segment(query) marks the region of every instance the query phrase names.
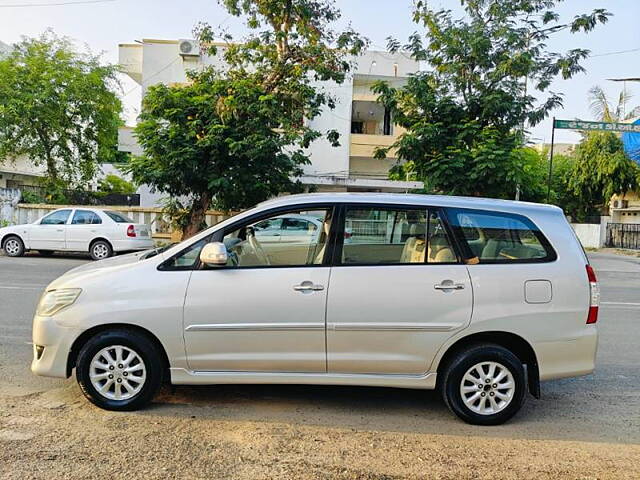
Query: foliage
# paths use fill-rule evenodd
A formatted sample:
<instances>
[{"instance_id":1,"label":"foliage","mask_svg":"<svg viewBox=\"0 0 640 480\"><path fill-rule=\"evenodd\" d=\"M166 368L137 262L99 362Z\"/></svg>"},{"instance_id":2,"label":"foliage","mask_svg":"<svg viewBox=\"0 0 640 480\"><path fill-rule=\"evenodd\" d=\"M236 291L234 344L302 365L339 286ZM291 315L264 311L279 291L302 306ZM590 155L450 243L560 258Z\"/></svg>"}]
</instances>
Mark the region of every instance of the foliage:
<instances>
[{"instance_id":1,"label":"foliage","mask_svg":"<svg viewBox=\"0 0 640 480\"><path fill-rule=\"evenodd\" d=\"M575 199L575 209L573 215L578 219L582 219L596 211L602 211L613 194L626 192L637 188L640 177L640 168L625 155L622 142L613 132L590 132L576 148L575 161L567 170L565 183L568 187L568 191Z\"/></svg>"},{"instance_id":2,"label":"foliage","mask_svg":"<svg viewBox=\"0 0 640 480\"><path fill-rule=\"evenodd\" d=\"M24 190L20 193L22 194L21 202L28 204L36 204L45 203L44 197L35 192L28 190Z\"/></svg>"},{"instance_id":3,"label":"foliage","mask_svg":"<svg viewBox=\"0 0 640 480\"><path fill-rule=\"evenodd\" d=\"M197 232L203 222L205 210L213 204L222 209L244 208L283 192L298 192L303 186L292 179L301 175L301 166L309 162L306 150L310 143L323 137L334 146L339 145L339 134L333 130L322 132L313 129L308 122L318 116L324 107L333 108L336 102L330 94L318 88L315 81L342 83L352 66L349 59L365 47L365 43L352 29L338 34L331 27L341 16L331 0L289 0L278 2L270 0L220 0L231 15L245 17L249 34L238 42L226 33L216 32L207 24L200 24L195 33L208 53L222 59L224 66L190 73L190 85L174 87L157 86L148 89L136 134L145 154L132 160L126 169L137 183L148 183L160 192L185 199L179 208L190 212L183 233L186 238ZM219 35L226 41L223 45L211 43Z\"/></svg>"},{"instance_id":4,"label":"foliage","mask_svg":"<svg viewBox=\"0 0 640 480\"><path fill-rule=\"evenodd\" d=\"M576 162L575 154L555 154L553 161L553 169L551 179L550 203L560 206L565 212L573 218L578 218L577 212L580 207L580 199L575 196L570 185L572 171ZM598 213L588 209L587 215L594 215Z\"/></svg>"},{"instance_id":5,"label":"foliage","mask_svg":"<svg viewBox=\"0 0 640 480\"><path fill-rule=\"evenodd\" d=\"M524 147L513 151L512 156L514 160L515 169L522 172L522 181L518 185L520 196L520 200L524 201L539 202L544 202L547 195L548 165L548 159L546 154L530 147Z\"/></svg>"},{"instance_id":6,"label":"foliage","mask_svg":"<svg viewBox=\"0 0 640 480\"><path fill-rule=\"evenodd\" d=\"M201 78L189 85L181 87L154 86L150 88L143 102L143 109L136 131L137 138L145 153L142 157L134 157L124 169L139 183L146 183L161 192L177 198L189 197L178 208L189 210L189 219L182 226L186 237L198 231L204 221L204 212L213 204L225 210L251 205L284 191L300 191L300 185L291 181L290 177L300 175L300 167L307 159L300 150L287 151L288 138L277 131L278 103L249 80L205 79ZM233 104L234 116L220 117L218 110L210 106L222 103Z\"/></svg>"},{"instance_id":7,"label":"foliage","mask_svg":"<svg viewBox=\"0 0 640 480\"><path fill-rule=\"evenodd\" d=\"M161 200L164 215L168 218L170 226L174 230L183 231L188 227L191 220L190 217L190 213L189 209L184 207L181 201L173 197L166 197ZM206 224L203 216L202 223L197 227L200 229L206 228Z\"/></svg>"},{"instance_id":8,"label":"foliage","mask_svg":"<svg viewBox=\"0 0 640 480\"><path fill-rule=\"evenodd\" d=\"M37 38L26 38L16 45L9 55L0 61L0 162L25 154L36 167L44 166L52 182L62 179L80 185L87 183L94 175L97 163L109 161L115 156L121 102L112 90L116 83L116 67L108 65L101 65L100 58L89 53L78 53L70 41L48 32Z\"/></svg>"},{"instance_id":9,"label":"foliage","mask_svg":"<svg viewBox=\"0 0 640 480\"><path fill-rule=\"evenodd\" d=\"M535 125L547 117L552 109L562 105L562 95L546 91L557 76L568 79L585 70L579 63L590 54L587 50L573 49L563 54L549 51L546 44L553 35L565 29L573 33L591 31L597 24L606 22L610 14L601 8L590 13L576 16L570 23L562 23L559 16L553 9L559 1L553 0L462 0L466 16L456 19L449 10L433 10L425 0L416 0L412 19L425 28L424 39L418 32L411 35L407 44L401 45L396 39L389 39L389 50L401 50L431 67L412 77L403 88L392 88L383 81L374 86L382 104L391 109L395 121L407 130L391 147L378 150L377 157L384 157L390 149L397 149L400 161L410 161L419 179L428 179L433 189L442 193L478 195L513 198L517 185L526 190L530 183L524 158L519 150L524 144L525 125Z\"/></svg>"},{"instance_id":10,"label":"foliage","mask_svg":"<svg viewBox=\"0 0 640 480\"><path fill-rule=\"evenodd\" d=\"M595 118L604 122L620 122L631 119L640 115L640 107L636 107L627 112L627 106L632 97L625 89L620 93L616 104L614 105L602 88L598 86L594 86L589 91L590 105L590 109Z\"/></svg>"},{"instance_id":11,"label":"foliage","mask_svg":"<svg viewBox=\"0 0 640 480\"><path fill-rule=\"evenodd\" d=\"M99 180L98 185L98 191L102 193L109 194L113 193L116 194L132 194L136 192L136 186L130 182L114 174L107 174L103 179Z\"/></svg>"}]
</instances>

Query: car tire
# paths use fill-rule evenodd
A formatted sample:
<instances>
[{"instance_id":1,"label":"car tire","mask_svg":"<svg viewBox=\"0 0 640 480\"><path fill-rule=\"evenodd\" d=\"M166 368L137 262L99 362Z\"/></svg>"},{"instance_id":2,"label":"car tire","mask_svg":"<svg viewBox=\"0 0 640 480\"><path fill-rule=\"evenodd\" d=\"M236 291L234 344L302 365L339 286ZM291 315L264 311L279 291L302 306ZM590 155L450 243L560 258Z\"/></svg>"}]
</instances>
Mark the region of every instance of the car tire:
<instances>
[{"instance_id":1,"label":"car tire","mask_svg":"<svg viewBox=\"0 0 640 480\"><path fill-rule=\"evenodd\" d=\"M25 251L25 247L23 241L17 236L13 235L6 238L3 243L2 247L6 255L10 257L19 257L23 255Z\"/></svg>"},{"instance_id":2,"label":"car tire","mask_svg":"<svg viewBox=\"0 0 640 480\"><path fill-rule=\"evenodd\" d=\"M108 241L104 240L98 240L91 243L89 253L92 259L97 261L111 257L113 254L113 249L111 245Z\"/></svg>"},{"instance_id":3,"label":"car tire","mask_svg":"<svg viewBox=\"0 0 640 480\"><path fill-rule=\"evenodd\" d=\"M52 256L54 253L54 251L50 250L38 250L38 253L43 256Z\"/></svg>"},{"instance_id":4,"label":"car tire","mask_svg":"<svg viewBox=\"0 0 640 480\"><path fill-rule=\"evenodd\" d=\"M79 352L76 364L76 375L77 381L85 397L98 407L108 410L121 411L129 411L139 409L150 403L162 384L164 366L161 353L155 343L145 335L132 330L116 329L98 333L88 341Z\"/></svg>"},{"instance_id":5,"label":"car tire","mask_svg":"<svg viewBox=\"0 0 640 480\"><path fill-rule=\"evenodd\" d=\"M445 403L452 412L467 423L478 425L499 425L513 417L523 405L526 391L526 377L522 362L510 351L502 346L491 344L483 344L469 347L457 353L445 367L441 389Z\"/></svg>"}]
</instances>

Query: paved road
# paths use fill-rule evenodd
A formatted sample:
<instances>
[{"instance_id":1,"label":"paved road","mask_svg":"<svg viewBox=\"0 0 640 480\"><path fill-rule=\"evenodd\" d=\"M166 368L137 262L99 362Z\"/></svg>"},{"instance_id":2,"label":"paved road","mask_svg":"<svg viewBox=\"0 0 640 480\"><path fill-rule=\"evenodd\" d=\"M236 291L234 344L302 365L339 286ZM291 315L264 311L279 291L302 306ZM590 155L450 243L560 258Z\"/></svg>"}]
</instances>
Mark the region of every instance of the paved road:
<instances>
[{"instance_id":1,"label":"paved road","mask_svg":"<svg viewBox=\"0 0 640 480\"><path fill-rule=\"evenodd\" d=\"M5 443L17 447L0 450L0 478L46 477L47 472L74 478L108 475L114 476L138 465L149 478L172 476L251 478L295 477L300 478L419 478L420 462L427 462L427 471L440 478L483 478L491 476L493 462L500 464L501 478L640 478L640 258L610 254L590 254L602 287L599 348L596 373L585 377L543 383L541 401L529 397L523 411L507 425L495 428L470 427L452 417L434 392L368 388L261 386L179 387L161 394L154 406L143 412L121 414L97 410L83 399L73 379L61 380L34 377L30 372L30 320L44 285L67 270L88 260L81 257L28 257L17 259L0 256L0 447ZM100 452L88 452L89 444L103 440L102 451L120 459L120 470L100 460ZM154 454L136 461L127 449L139 446ZM21 464L24 455L34 455L34 463ZM192 437L197 435L204 444L196 444ZM429 463L430 454L439 460Z\"/></svg>"}]
</instances>

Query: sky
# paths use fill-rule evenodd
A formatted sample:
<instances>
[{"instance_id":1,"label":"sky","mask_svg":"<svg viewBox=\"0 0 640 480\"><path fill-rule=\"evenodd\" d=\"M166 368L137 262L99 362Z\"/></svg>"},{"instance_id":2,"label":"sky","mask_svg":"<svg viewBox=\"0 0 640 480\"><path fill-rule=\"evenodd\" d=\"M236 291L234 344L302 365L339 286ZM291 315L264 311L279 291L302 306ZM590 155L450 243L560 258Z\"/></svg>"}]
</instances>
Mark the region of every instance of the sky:
<instances>
[{"instance_id":1,"label":"sky","mask_svg":"<svg viewBox=\"0 0 640 480\"><path fill-rule=\"evenodd\" d=\"M0 0L0 41L11 43L19 41L22 36L37 36L49 28L59 35L68 36L96 53L103 52L105 61L117 63L119 43L128 43L144 38L170 39L191 38L193 28L200 20L216 25L223 24L233 35L240 35L245 31L241 20L230 16L213 0ZM617 97L624 84L607 81L607 78L640 77L640 29L637 24L640 17L640 0L565 0L557 10L565 20L595 8L606 8L615 15L607 24L586 35L562 33L549 42L550 49L561 52L574 48L590 49L593 55L582 64L588 71L567 81L557 80L550 89L564 94L564 107L553 112L557 118L590 120L591 116L589 110L588 90L595 85L602 86L610 96ZM343 14L342 25L350 24L358 31L370 39L373 48L384 49L388 35L403 39L420 28L411 22L411 0L336 0ZM133 116L140 102L140 92L133 80L123 77L122 86L128 117ZM551 142L551 118L531 129L532 142ZM558 129L555 142L578 142L580 137L576 132ZM460 11L460 0L432 0L430 4ZM627 91L640 95L640 83L627 83ZM640 105L640 97L634 97L630 103L631 107ZM67 4L79 1L96 3Z\"/></svg>"}]
</instances>

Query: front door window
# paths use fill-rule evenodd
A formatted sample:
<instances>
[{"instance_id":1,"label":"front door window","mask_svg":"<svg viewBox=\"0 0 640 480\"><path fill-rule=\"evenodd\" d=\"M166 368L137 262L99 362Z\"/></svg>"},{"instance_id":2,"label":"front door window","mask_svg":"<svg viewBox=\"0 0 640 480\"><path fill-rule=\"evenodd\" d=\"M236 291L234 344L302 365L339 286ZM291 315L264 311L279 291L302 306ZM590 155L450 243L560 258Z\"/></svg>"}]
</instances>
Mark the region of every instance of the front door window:
<instances>
[{"instance_id":1,"label":"front door window","mask_svg":"<svg viewBox=\"0 0 640 480\"><path fill-rule=\"evenodd\" d=\"M62 225L66 224L68 218L72 210L60 210L52 213L43 218L40 223L42 225Z\"/></svg>"},{"instance_id":2,"label":"front door window","mask_svg":"<svg viewBox=\"0 0 640 480\"><path fill-rule=\"evenodd\" d=\"M226 233L223 241L229 253L229 259L228 266L242 267L267 267L302 266L319 265L323 263L329 231L330 217L328 209L313 209L311 210L299 210L288 212L247 224Z\"/></svg>"}]
</instances>

